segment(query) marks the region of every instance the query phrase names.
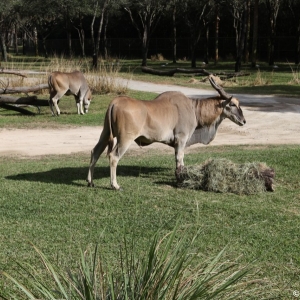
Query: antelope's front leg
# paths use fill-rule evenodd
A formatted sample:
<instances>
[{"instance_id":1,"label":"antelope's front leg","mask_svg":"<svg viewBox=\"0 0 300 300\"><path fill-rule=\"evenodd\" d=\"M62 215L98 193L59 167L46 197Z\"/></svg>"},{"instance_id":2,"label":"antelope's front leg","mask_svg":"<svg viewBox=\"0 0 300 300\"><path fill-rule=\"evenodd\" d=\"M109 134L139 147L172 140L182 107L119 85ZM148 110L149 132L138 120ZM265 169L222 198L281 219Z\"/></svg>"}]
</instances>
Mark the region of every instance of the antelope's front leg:
<instances>
[{"instance_id":1,"label":"antelope's front leg","mask_svg":"<svg viewBox=\"0 0 300 300\"><path fill-rule=\"evenodd\" d=\"M54 105L52 99L50 99L49 101L48 99L49 106L51 110L52 114L52 116L55 116L54 107Z\"/></svg>"},{"instance_id":2,"label":"antelope's front leg","mask_svg":"<svg viewBox=\"0 0 300 300\"><path fill-rule=\"evenodd\" d=\"M178 182L180 178L180 174L182 171L183 166L184 168L184 148L185 148L182 144L180 148L179 145L176 147L175 148L175 156L176 166L175 175L177 182Z\"/></svg>"},{"instance_id":3,"label":"antelope's front leg","mask_svg":"<svg viewBox=\"0 0 300 300\"><path fill-rule=\"evenodd\" d=\"M78 116L79 114L84 115L83 106L83 99L82 99L78 97L78 99L76 96L75 100L76 99L77 110Z\"/></svg>"},{"instance_id":4,"label":"antelope's front leg","mask_svg":"<svg viewBox=\"0 0 300 300\"><path fill-rule=\"evenodd\" d=\"M50 100L51 101L50 106L50 107L52 111L52 115L55 116L54 110L53 107L54 106L56 111L56 115L59 116L60 114L60 110L58 106L58 100L55 96L53 99L52 97L52 101Z\"/></svg>"}]
</instances>

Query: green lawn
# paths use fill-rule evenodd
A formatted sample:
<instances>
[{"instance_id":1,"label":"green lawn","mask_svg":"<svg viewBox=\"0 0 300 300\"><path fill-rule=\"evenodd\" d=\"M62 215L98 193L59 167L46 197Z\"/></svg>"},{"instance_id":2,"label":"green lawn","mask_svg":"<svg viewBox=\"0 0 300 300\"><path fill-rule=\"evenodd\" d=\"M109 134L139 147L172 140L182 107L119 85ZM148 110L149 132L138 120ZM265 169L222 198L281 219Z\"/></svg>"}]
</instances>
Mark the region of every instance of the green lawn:
<instances>
[{"instance_id":1,"label":"green lawn","mask_svg":"<svg viewBox=\"0 0 300 300\"><path fill-rule=\"evenodd\" d=\"M112 191L109 187L109 170L107 158L100 159L95 170L95 189L87 188L85 180L89 163L89 153L32 158L0 157L0 246L0 270L14 273L15 260L28 262L38 266L35 253L28 242L34 243L52 260L65 268L75 266L80 256L80 249L92 247L97 243L106 261L117 266L120 246L126 238L133 238L136 242L134 252L146 250L153 235L159 229L161 234L170 232L179 221L179 230L186 229L191 239L199 229L201 237L195 242L199 248L199 257L212 257L227 245L227 257L230 261L237 259L243 265L250 263L253 267L252 279L262 279L264 283L259 286L264 292L265 297L277 297L281 299L293 299L293 290L300 290L300 244L300 202L299 175L300 151L298 146L246 146L203 147L197 152L186 155L186 165L200 163L209 158L227 158L237 163L252 162L265 162L276 171L276 192L248 196L179 189L175 187L174 156L163 151L128 152L120 162L117 173L119 183L125 190L121 192ZM117 95L113 93L107 95L94 95L88 114L79 117L76 113L76 106L73 97L64 97L60 103L61 117L52 117L48 107L42 108L41 113L34 116L24 116L18 113L0 109L0 128L40 128L70 126L99 126L103 124L104 115L109 101ZM239 85L224 88L229 92L242 93L273 94L295 96L300 94L299 84L289 84L294 75L290 65L286 63L271 71L268 66L262 65L259 72L244 65L243 70L253 73L249 78L238 78ZM140 72L139 61L134 62L124 61L120 76L136 79L205 88L209 85L188 83L189 77L181 75L171 77L156 77ZM210 64L204 68L214 71L232 71L232 63L221 63L216 66ZM156 95L152 93L128 91L129 96L146 100L153 99ZM45 61L31 60L30 68L40 69L45 68ZM9 287L0 274L0 291ZM188 62L182 62L167 68L188 67ZM251 83L259 77L266 83L256 86ZM149 62L150 67L161 68L161 62ZM48 95L42 95L46 100Z\"/></svg>"},{"instance_id":2,"label":"green lawn","mask_svg":"<svg viewBox=\"0 0 300 300\"><path fill-rule=\"evenodd\" d=\"M89 112L83 116L77 114L77 107L73 96L64 96L61 100L59 104L61 115L60 117L52 117L51 111L48 106L41 107L40 113L39 114L37 108L32 107L26 108L28 110L36 114L28 116L20 114L21 113L5 109L0 107L0 128L59 128L63 125L64 126L102 126L103 124L105 113L110 101L118 94L110 93L112 94L102 95L97 94L93 95L92 101L89 108ZM127 95L140 99L149 100L154 99L158 94L147 92L128 91ZM42 95L39 98L49 99L47 95Z\"/></svg>"},{"instance_id":3,"label":"green lawn","mask_svg":"<svg viewBox=\"0 0 300 300\"><path fill-rule=\"evenodd\" d=\"M87 188L85 180L87 174L89 159L88 155L51 156L35 159L0 158L0 184L1 188L0 205L1 210L0 225L1 250L0 255L0 270L12 271L14 264L13 259L34 263L35 255L28 242L34 243L51 259L63 266L70 267L79 259L79 250L99 243L102 254L111 264L117 263L119 247L125 237L134 237L137 252L145 249L154 233L160 228L162 234L172 230L179 219L180 229L185 229L192 236L200 229L200 237L197 241L200 251L199 256L212 257L228 244L228 259L233 260L238 257L241 264L251 263L254 268L253 279L265 279L263 287L265 295L279 296L283 299L291 299L292 291L299 288L300 248L299 241L300 217L299 171L300 151L298 146L237 146L227 147L206 147L194 153L186 155L186 165L200 163L209 158L227 158L239 163L253 161L265 162L276 170L276 189L274 193L265 193L249 196L215 193L174 188L174 156L153 150L140 155L136 152L129 153L121 160L118 170L118 178L125 191L119 192L110 190L108 161L105 157L100 159L95 170L95 188ZM0 287L4 288L4 284L1 280Z\"/></svg>"}]
</instances>

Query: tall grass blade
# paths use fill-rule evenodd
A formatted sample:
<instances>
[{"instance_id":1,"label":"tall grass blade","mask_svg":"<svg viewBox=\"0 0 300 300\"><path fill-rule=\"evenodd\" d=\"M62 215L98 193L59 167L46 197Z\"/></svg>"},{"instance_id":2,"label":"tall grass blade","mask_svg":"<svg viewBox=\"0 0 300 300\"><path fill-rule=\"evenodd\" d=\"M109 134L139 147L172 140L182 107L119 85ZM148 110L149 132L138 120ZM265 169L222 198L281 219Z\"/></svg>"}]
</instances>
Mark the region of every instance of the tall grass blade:
<instances>
[{"instance_id":1,"label":"tall grass blade","mask_svg":"<svg viewBox=\"0 0 300 300\"><path fill-rule=\"evenodd\" d=\"M46 257L36 246L32 245L36 252L39 254L42 261L44 265L48 271L55 281L57 285L59 288L60 293L62 294L65 299L68 299L68 295L63 286L59 278L60 276L54 269L54 268Z\"/></svg>"},{"instance_id":2,"label":"tall grass blade","mask_svg":"<svg viewBox=\"0 0 300 300\"><path fill-rule=\"evenodd\" d=\"M22 291L23 291L28 298L29 299L36 300L36 297L22 284L14 278L7 273L5 272L1 272L2 276L3 275L12 281L15 285L17 287ZM4 299L11 299L11 297L15 298L15 296L11 295L10 294L10 298L7 298L1 295Z\"/></svg>"}]
</instances>

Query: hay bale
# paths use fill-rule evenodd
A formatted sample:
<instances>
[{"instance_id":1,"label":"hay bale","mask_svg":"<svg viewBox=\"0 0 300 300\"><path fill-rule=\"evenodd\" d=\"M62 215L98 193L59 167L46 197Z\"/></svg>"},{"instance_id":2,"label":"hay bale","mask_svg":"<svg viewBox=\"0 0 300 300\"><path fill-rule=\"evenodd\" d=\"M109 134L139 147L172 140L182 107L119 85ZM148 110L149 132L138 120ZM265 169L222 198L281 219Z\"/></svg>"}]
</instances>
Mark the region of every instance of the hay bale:
<instances>
[{"instance_id":1,"label":"hay bale","mask_svg":"<svg viewBox=\"0 0 300 300\"><path fill-rule=\"evenodd\" d=\"M199 189L207 191L220 192L224 193L227 192L238 194L254 194L269 191L274 191L273 185L275 173L273 169L268 167L265 163L255 163L236 164L226 159L209 159L201 165L197 165L185 167L182 168L181 171L176 173L177 181L177 186L192 189Z\"/></svg>"}]
</instances>

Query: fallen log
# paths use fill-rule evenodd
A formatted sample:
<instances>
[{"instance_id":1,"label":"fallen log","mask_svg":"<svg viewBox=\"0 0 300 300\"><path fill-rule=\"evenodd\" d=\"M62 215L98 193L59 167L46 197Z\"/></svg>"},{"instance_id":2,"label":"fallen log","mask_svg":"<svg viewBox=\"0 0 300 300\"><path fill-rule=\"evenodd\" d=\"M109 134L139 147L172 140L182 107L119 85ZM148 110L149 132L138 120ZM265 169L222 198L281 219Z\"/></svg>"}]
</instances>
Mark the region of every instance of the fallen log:
<instances>
[{"instance_id":1,"label":"fallen log","mask_svg":"<svg viewBox=\"0 0 300 300\"><path fill-rule=\"evenodd\" d=\"M147 67L141 67L141 68L144 73L148 73L153 75L164 76L174 76L174 74L178 73L189 74L193 74L196 76L204 75L207 76L211 75L218 76L223 80L229 79L231 78L244 76L248 76L251 74L249 73L240 72L236 73L228 73L222 72L212 73L204 69L190 69L178 68L167 70L160 70Z\"/></svg>"},{"instance_id":2,"label":"fallen log","mask_svg":"<svg viewBox=\"0 0 300 300\"><path fill-rule=\"evenodd\" d=\"M39 85L28 87L20 87L4 88L0 88L0 94L6 94L23 93L36 92L41 90L43 89L47 89L49 88L48 84L39 84Z\"/></svg>"},{"instance_id":3,"label":"fallen log","mask_svg":"<svg viewBox=\"0 0 300 300\"><path fill-rule=\"evenodd\" d=\"M215 74L220 77L221 80L224 80L237 77L249 76L252 74L250 73L245 73L243 72L231 73L220 72Z\"/></svg>"},{"instance_id":4,"label":"fallen log","mask_svg":"<svg viewBox=\"0 0 300 300\"><path fill-rule=\"evenodd\" d=\"M27 78L27 77L26 75L19 72L19 71L5 69L1 68L3 69L0 69L0 73L3 74L10 74L19 76Z\"/></svg>"},{"instance_id":5,"label":"fallen log","mask_svg":"<svg viewBox=\"0 0 300 300\"><path fill-rule=\"evenodd\" d=\"M196 74L194 73L206 75L208 75L212 74L204 69L188 69L178 68L167 70L159 70L147 67L141 67L142 71L153 75L166 76L174 76L175 73Z\"/></svg>"},{"instance_id":6,"label":"fallen log","mask_svg":"<svg viewBox=\"0 0 300 300\"><path fill-rule=\"evenodd\" d=\"M22 105L41 106L47 106L49 105L48 100L41 99L37 99L37 97L36 96L20 97L18 98L10 96L0 96L0 104L7 104Z\"/></svg>"}]
</instances>

